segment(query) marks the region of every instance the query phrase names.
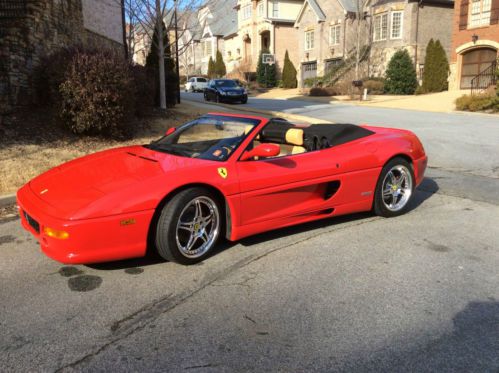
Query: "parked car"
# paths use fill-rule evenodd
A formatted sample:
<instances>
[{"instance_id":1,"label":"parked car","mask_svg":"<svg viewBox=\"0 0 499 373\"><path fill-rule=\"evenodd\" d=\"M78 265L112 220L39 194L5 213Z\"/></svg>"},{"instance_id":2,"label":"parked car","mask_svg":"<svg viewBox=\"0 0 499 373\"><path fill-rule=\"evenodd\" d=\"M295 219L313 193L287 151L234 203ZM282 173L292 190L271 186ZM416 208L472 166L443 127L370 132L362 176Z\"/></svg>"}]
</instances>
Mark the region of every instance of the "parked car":
<instances>
[{"instance_id":1,"label":"parked car","mask_svg":"<svg viewBox=\"0 0 499 373\"><path fill-rule=\"evenodd\" d=\"M208 79L201 77L193 77L189 79L185 85L185 91L188 92L203 92L205 88L206 88L208 83Z\"/></svg>"},{"instance_id":2,"label":"parked car","mask_svg":"<svg viewBox=\"0 0 499 373\"><path fill-rule=\"evenodd\" d=\"M167 260L185 264L193 264L207 258L213 251L219 238L223 236L232 241L262 232L305 222L371 210L383 217L399 216L409 210L416 186L422 182L427 162L423 146L414 133L404 130L347 124L297 125L282 119L224 113L205 115L177 128L170 128L162 138L147 145L116 148L89 155L54 168L31 180L18 191L17 198L22 226L36 237L46 255L60 262L77 264L108 261L145 256L148 247L155 250Z\"/></svg>"},{"instance_id":3,"label":"parked car","mask_svg":"<svg viewBox=\"0 0 499 373\"><path fill-rule=\"evenodd\" d=\"M237 81L229 79L214 79L209 82L207 87L204 91L204 98L206 102L212 100L218 102L239 102L243 104L246 104L248 100L248 94L245 88L240 85Z\"/></svg>"}]
</instances>

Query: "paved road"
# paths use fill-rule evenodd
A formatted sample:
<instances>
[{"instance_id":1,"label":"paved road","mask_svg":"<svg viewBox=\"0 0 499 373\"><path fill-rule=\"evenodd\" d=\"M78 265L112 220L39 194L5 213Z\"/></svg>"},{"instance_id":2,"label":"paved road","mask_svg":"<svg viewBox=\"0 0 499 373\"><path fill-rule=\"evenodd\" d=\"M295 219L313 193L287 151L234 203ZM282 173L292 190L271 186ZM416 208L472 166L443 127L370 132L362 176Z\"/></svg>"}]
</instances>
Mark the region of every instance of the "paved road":
<instances>
[{"instance_id":1,"label":"paved road","mask_svg":"<svg viewBox=\"0 0 499 373\"><path fill-rule=\"evenodd\" d=\"M186 267L160 261L156 257L91 266L63 266L43 256L32 238L20 229L18 219L0 222L0 371L192 371L196 372L271 371L373 371L498 372L499 365L499 200L495 200L494 178L438 169L447 176L429 176L417 192L410 213L396 219L383 219L366 214L328 220L264 234L232 244L224 244L214 256L199 265Z\"/></svg>"}]
</instances>

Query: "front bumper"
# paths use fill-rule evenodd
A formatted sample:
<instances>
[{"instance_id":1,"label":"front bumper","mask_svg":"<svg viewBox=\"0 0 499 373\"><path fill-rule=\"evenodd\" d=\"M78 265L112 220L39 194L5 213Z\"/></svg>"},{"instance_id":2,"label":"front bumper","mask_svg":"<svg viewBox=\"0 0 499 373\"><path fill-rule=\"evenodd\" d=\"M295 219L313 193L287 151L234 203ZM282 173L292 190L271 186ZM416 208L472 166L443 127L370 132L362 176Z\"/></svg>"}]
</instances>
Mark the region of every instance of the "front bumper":
<instances>
[{"instance_id":1,"label":"front bumper","mask_svg":"<svg viewBox=\"0 0 499 373\"><path fill-rule=\"evenodd\" d=\"M423 180L428 161L428 157L426 155L414 161L414 174L416 182L416 186L419 186Z\"/></svg>"},{"instance_id":2,"label":"front bumper","mask_svg":"<svg viewBox=\"0 0 499 373\"><path fill-rule=\"evenodd\" d=\"M220 95L221 100L227 102L233 102L246 101L248 98L247 94L242 94L244 95Z\"/></svg>"},{"instance_id":3,"label":"front bumper","mask_svg":"<svg viewBox=\"0 0 499 373\"><path fill-rule=\"evenodd\" d=\"M67 264L83 264L110 261L144 256L146 252L149 226L155 210L150 210L92 219L76 220L67 220L59 219L48 214L46 210L51 211L50 206L33 193L27 184L17 192L17 202L19 206L22 227L33 234L40 244L41 251L49 257L59 262ZM70 233L69 237L63 240L50 237L44 233L45 226Z\"/></svg>"}]
</instances>

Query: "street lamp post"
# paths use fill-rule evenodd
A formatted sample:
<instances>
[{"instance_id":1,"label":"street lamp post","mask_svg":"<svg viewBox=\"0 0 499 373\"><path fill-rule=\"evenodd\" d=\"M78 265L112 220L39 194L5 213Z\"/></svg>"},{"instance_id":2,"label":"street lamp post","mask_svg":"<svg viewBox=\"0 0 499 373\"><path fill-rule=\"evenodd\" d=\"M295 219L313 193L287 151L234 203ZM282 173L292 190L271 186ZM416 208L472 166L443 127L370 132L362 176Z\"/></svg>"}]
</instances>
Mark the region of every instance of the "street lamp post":
<instances>
[{"instance_id":1,"label":"street lamp post","mask_svg":"<svg viewBox=\"0 0 499 373\"><path fill-rule=\"evenodd\" d=\"M177 14L177 2L178 1L174 0L174 13L175 33L175 39L176 59L176 64L177 84L177 102L179 105L181 101L180 96L180 80L179 65L179 61L178 40L178 35Z\"/></svg>"}]
</instances>

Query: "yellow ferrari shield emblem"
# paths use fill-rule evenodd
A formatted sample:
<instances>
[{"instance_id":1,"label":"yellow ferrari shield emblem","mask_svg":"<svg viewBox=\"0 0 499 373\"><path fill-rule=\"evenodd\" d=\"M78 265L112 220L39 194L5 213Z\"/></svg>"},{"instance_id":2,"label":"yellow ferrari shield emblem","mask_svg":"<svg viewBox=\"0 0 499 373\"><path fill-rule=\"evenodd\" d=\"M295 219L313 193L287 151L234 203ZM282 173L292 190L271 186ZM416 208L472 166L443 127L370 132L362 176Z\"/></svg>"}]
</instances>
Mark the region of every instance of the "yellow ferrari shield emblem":
<instances>
[{"instance_id":1,"label":"yellow ferrari shield emblem","mask_svg":"<svg viewBox=\"0 0 499 373\"><path fill-rule=\"evenodd\" d=\"M226 177L227 179L228 174L227 169L223 167L219 168L218 167L218 172L221 177L225 179Z\"/></svg>"}]
</instances>

